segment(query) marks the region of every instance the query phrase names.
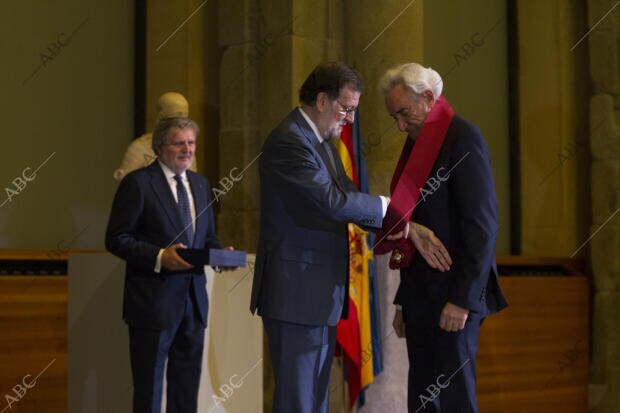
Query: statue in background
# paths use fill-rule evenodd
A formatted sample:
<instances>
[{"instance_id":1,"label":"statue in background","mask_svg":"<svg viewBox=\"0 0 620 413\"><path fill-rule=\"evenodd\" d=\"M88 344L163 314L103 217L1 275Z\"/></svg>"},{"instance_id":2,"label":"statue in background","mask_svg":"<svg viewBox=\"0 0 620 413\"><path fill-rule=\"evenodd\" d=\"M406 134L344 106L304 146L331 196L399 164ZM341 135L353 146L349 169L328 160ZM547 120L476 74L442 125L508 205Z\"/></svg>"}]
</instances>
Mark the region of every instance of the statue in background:
<instances>
[{"instance_id":1,"label":"statue in background","mask_svg":"<svg viewBox=\"0 0 620 413\"><path fill-rule=\"evenodd\" d=\"M152 133L150 132L143 135L131 142L126 151L118 169L114 171L113 175L116 180L120 182L124 176L133 171L148 165L157 158L153 151L151 146L152 142ZM162 119L177 116L188 117L188 102L182 94L174 92L168 92L163 94L158 98L156 106L157 114L156 123ZM197 168L195 156L189 168L196 173Z\"/></svg>"}]
</instances>

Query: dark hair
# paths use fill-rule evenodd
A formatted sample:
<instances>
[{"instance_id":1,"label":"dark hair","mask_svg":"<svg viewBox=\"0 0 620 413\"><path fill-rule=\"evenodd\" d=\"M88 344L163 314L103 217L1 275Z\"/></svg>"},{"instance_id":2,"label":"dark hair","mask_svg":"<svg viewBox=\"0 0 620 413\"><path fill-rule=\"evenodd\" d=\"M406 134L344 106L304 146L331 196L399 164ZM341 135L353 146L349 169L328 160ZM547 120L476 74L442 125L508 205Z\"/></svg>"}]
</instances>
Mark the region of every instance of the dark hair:
<instances>
[{"instance_id":1,"label":"dark hair","mask_svg":"<svg viewBox=\"0 0 620 413\"><path fill-rule=\"evenodd\" d=\"M361 93L363 89L363 84L359 73L354 69L341 62L330 62L317 65L302 85L299 92L299 98L302 104L314 105L318 94L322 92L326 93L331 100L337 100L343 87L349 85L355 90Z\"/></svg>"},{"instance_id":2,"label":"dark hair","mask_svg":"<svg viewBox=\"0 0 620 413\"><path fill-rule=\"evenodd\" d=\"M191 119L184 117L171 117L167 118L163 118L157 122L152 134L152 150L159 156L158 150L164 144L170 130L174 128L182 129L189 128L194 131L195 136L198 136L199 128L197 124Z\"/></svg>"}]
</instances>

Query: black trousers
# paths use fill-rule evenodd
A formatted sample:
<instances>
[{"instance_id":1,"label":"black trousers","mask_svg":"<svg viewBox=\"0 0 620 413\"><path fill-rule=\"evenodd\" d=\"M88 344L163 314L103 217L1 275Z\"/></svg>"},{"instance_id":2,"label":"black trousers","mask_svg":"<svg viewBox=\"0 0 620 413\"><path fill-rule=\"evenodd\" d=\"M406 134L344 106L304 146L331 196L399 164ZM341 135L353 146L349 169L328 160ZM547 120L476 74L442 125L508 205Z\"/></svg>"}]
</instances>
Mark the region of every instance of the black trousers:
<instances>
[{"instance_id":1,"label":"black trousers","mask_svg":"<svg viewBox=\"0 0 620 413\"><path fill-rule=\"evenodd\" d=\"M412 322L406 324L406 336L408 355L410 365L408 379L408 413L478 413L478 409L475 392L476 384L476 370L475 365L478 346L479 329L482 322L481 318L472 318L467 321L464 329L457 332L447 332L436 326L419 326Z\"/></svg>"},{"instance_id":2,"label":"black trousers","mask_svg":"<svg viewBox=\"0 0 620 413\"><path fill-rule=\"evenodd\" d=\"M205 331L196 303L190 288L186 301L183 317L165 330L154 330L129 327L130 349L130 355L134 390L133 395L133 413L160 413L164 370L166 366L167 391L166 396L166 413L188 413L197 412L198 393L201 373Z\"/></svg>"}]
</instances>

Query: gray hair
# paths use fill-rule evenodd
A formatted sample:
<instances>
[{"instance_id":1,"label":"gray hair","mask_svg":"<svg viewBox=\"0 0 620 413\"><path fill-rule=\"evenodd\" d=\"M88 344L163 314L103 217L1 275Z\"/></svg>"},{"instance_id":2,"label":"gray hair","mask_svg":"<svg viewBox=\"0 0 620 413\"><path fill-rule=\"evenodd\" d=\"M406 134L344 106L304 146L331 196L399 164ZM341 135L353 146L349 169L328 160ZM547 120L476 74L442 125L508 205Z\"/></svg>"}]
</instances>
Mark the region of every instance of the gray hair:
<instances>
[{"instance_id":1,"label":"gray hair","mask_svg":"<svg viewBox=\"0 0 620 413\"><path fill-rule=\"evenodd\" d=\"M198 136L199 128L197 124L192 120L186 117L171 117L159 120L156 124L152 134L152 148L155 153L158 154L158 150L164 144L170 130L174 128L182 129L191 128L194 132L195 136Z\"/></svg>"},{"instance_id":2,"label":"gray hair","mask_svg":"<svg viewBox=\"0 0 620 413\"><path fill-rule=\"evenodd\" d=\"M441 77L436 71L431 68L426 68L416 63L406 63L390 69L384 74L379 83L380 89L384 96L388 94L395 86L399 84L411 90L417 95L422 95L426 90L430 90L433 94L435 99L440 97L443 87L443 82Z\"/></svg>"}]
</instances>

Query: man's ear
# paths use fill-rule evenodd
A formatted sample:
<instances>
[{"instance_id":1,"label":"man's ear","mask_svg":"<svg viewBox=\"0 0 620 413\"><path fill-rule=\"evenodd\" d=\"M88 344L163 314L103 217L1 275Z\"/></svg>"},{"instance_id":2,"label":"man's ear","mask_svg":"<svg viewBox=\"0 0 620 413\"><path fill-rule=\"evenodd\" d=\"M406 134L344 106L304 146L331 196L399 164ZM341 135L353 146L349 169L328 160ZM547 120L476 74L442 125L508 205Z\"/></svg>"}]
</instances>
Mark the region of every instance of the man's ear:
<instances>
[{"instance_id":1,"label":"man's ear","mask_svg":"<svg viewBox=\"0 0 620 413\"><path fill-rule=\"evenodd\" d=\"M318 112L321 113L326 109L329 100L327 94L324 92L319 92L317 95L315 103L315 107Z\"/></svg>"},{"instance_id":2,"label":"man's ear","mask_svg":"<svg viewBox=\"0 0 620 413\"><path fill-rule=\"evenodd\" d=\"M423 96L427 103L429 107L429 109L433 107L436 100L434 95L432 91L431 90L427 90L423 92Z\"/></svg>"}]
</instances>

